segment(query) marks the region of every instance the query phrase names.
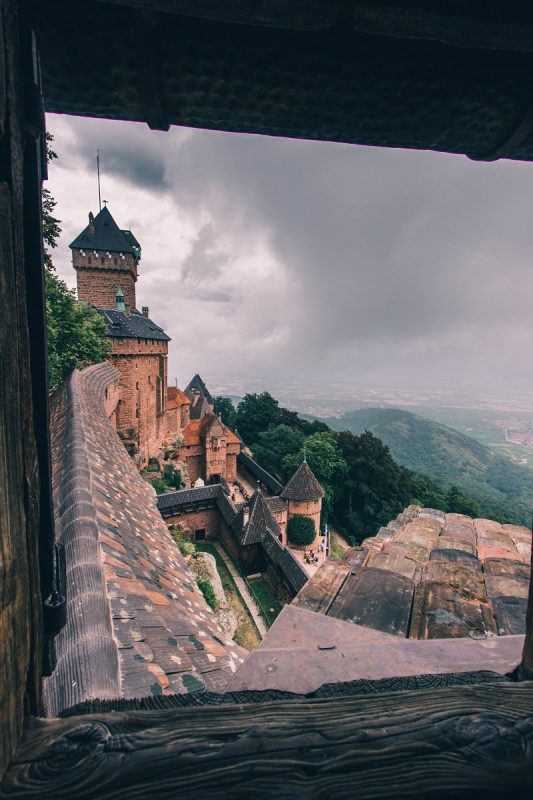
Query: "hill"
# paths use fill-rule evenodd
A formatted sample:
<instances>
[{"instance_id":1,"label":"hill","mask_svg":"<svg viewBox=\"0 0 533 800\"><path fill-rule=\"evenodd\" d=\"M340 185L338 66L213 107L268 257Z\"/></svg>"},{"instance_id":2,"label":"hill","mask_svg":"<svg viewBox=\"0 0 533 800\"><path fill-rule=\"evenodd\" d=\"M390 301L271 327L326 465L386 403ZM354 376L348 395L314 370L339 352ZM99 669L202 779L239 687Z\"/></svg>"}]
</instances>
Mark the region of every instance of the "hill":
<instances>
[{"instance_id":1,"label":"hill","mask_svg":"<svg viewBox=\"0 0 533 800\"><path fill-rule=\"evenodd\" d=\"M453 485L480 503L482 514L499 515L507 522L530 525L533 502L533 471L525 466L515 464L491 451L488 447L466 435L439 423L403 410L388 408L370 408L348 412L340 418L328 418L322 419L334 430L348 430L357 435L369 429L389 447L393 458L399 463L414 471L428 475L439 487L446 489Z\"/></svg>"}]
</instances>

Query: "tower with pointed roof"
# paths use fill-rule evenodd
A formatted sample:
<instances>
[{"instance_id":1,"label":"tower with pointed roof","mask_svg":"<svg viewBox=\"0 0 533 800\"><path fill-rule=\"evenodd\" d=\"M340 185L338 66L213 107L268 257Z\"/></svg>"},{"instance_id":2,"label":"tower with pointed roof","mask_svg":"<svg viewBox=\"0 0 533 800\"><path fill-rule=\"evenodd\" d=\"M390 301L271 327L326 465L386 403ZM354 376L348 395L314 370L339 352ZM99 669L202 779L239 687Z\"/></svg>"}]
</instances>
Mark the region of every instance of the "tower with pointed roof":
<instances>
[{"instance_id":1,"label":"tower with pointed roof","mask_svg":"<svg viewBox=\"0 0 533 800\"><path fill-rule=\"evenodd\" d=\"M77 274L77 283L78 299L100 308L115 308L115 300L119 287L123 292L126 311L131 313L136 307L135 286L138 274L138 266L141 256L141 247L131 231L120 229L106 205L96 216L89 212L89 224L70 244L74 268Z\"/></svg>"},{"instance_id":2,"label":"tower with pointed roof","mask_svg":"<svg viewBox=\"0 0 533 800\"><path fill-rule=\"evenodd\" d=\"M324 491L305 459L282 490L280 497L287 501L288 507L288 518L299 515L312 519L315 526L315 540L312 546L317 546L320 542L320 518Z\"/></svg>"},{"instance_id":3,"label":"tower with pointed roof","mask_svg":"<svg viewBox=\"0 0 533 800\"><path fill-rule=\"evenodd\" d=\"M95 216L89 213L89 224L70 244L74 268L77 274L78 299L94 306L105 320L112 345L110 360L120 374L119 401L112 420L128 450L141 466L151 457L155 455L166 436L179 434L180 420L177 413L167 416L167 359L169 336L149 318L148 307L137 312L135 288L141 252L139 243L131 231L120 229L106 206Z\"/></svg>"}]
</instances>

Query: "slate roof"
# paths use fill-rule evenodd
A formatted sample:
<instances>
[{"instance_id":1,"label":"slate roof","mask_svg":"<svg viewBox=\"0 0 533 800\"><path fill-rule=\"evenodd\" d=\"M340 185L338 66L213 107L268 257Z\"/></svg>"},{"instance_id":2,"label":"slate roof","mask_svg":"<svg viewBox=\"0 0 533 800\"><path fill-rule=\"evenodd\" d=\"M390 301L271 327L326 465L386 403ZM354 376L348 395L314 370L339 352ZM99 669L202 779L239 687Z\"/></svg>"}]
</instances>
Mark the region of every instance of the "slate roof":
<instances>
[{"instance_id":1,"label":"slate roof","mask_svg":"<svg viewBox=\"0 0 533 800\"><path fill-rule=\"evenodd\" d=\"M170 337L158 326L149 318L135 312L128 316L125 312L109 309L98 308L97 310L108 324L108 336L112 338L126 338L143 339L163 341L171 341Z\"/></svg>"},{"instance_id":2,"label":"slate roof","mask_svg":"<svg viewBox=\"0 0 533 800\"><path fill-rule=\"evenodd\" d=\"M210 405L214 405L214 401L208 390L206 385L203 380L199 374L195 374L184 391L190 398L190 394L199 393L202 398L207 401Z\"/></svg>"},{"instance_id":3,"label":"slate roof","mask_svg":"<svg viewBox=\"0 0 533 800\"><path fill-rule=\"evenodd\" d=\"M237 457L237 464L249 471L255 478L265 485L267 489L277 495L282 491L283 487L272 475L265 470L255 461L245 453L241 451ZM238 437L241 442L243 440Z\"/></svg>"},{"instance_id":4,"label":"slate roof","mask_svg":"<svg viewBox=\"0 0 533 800\"><path fill-rule=\"evenodd\" d=\"M341 563L330 558L319 568L300 594L293 602L314 611L367 626L376 630L413 639L433 639L524 634L530 570L532 533L527 529L517 526L411 506L375 536L365 539L360 547L349 550Z\"/></svg>"},{"instance_id":5,"label":"slate roof","mask_svg":"<svg viewBox=\"0 0 533 800\"><path fill-rule=\"evenodd\" d=\"M72 249L97 250L127 253L140 257L140 245L130 230L121 230L112 216L108 208L105 206L94 218L95 233L90 233L90 224L68 245Z\"/></svg>"},{"instance_id":6,"label":"slate roof","mask_svg":"<svg viewBox=\"0 0 533 800\"><path fill-rule=\"evenodd\" d=\"M172 516L185 508L196 504L201 505L210 501L214 502L228 525L231 525L235 520L237 513L237 508L232 502L224 490L222 484L215 484L206 486L180 490L158 496L157 502L157 506L163 518Z\"/></svg>"},{"instance_id":7,"label":"slate roof","mask_svg":"<svg viewBox=\"0 0 533 800\"><path fill-rule=\"evenodd\" d=\"M239 513L238 519L240 527L238 534L241 545L245 546L263 541L264 535L268 528L275 536L279 536L281 532L279 525L270 512L266 499L260 490L256 490L248 502L249 514L248 522L244 525L242 522L244 507Z\"/></svg>"},{"instance_id":8,"label":"slate roof","mask_svg":"<svg viewBox=\"0 0 533 800\"><path fill-rule=\"evenodd\" d=\"M202 503L211 500L218 500L219 496L223 491L221 484L210 485L190 488L164 494L157 496L157 508L163 516L171 516L182 508L195 503Z\"/></svg>"},{"instance_id":9,"label":"slate roof","mask_svg":"<svg viewBox=\"0 0 533 800\"><path fill-rule=\"evenodd\" d=\"M311 501L321 499L324 495L324 491L315 476L308 464L305 460L286 484L281 493L281 497L285 499L291 499L297 501Z\"/></svg>"},{"instance_id":10,"label":"slate roof","mask_svg":"<svg viewBox=\"0 0 533 800\"><path fill-rule=\"evenodd\" d=\"M225 636L204 599L160 515L152 488L142 479L109 422L103 408L104 391L119 375L108 362L73 374L53 399L51 428L54 507L58 540L65 548L67 592L67 623L55 639L57 668L44 682L44 697L47 713L55 716L73 705L95 698L128 698L208 690L221 691L247 652ZM208 494L214 487L203 487Z\"/></svg>"},{"instance_id":11,"label":"slate roof","mask_svg":"<svg viewBox=\"0 0 533 800\"><path fill-rule=\"evenodd\" d=\"M273 563L277 565L291 586L295 594L299 592L305 585L309 579L309 575L299 561L294 556L289 548L282 544L269 528L265 535L262 542L266 553Z\"/></svg>"}]
</instances>

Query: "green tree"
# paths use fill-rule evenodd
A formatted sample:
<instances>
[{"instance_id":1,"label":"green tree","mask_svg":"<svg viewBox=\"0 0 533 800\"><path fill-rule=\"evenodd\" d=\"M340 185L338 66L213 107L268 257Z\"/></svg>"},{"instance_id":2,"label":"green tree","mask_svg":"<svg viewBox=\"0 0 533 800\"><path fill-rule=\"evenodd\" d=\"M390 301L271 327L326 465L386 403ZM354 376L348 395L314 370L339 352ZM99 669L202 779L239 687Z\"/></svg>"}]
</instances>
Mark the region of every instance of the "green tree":
<instances>
[{"instance_id":1,"label":"green tree","mask_svg":"<svg viewBox=\"0 0 533 800\"><path fill-rule=\"evenodd\" d=\"M111 351L111 345L107 338L107 326L102 317L91 306L76 301L74 290L70 290L65 282L56 277L50 251L57 246L57 239L61 231L60 222L53 214L56 202L48 190L44 188L42 197L43 244L45 269L45 291L48 334L48 359L49 389L55 389L74 368L79 368L105 360ZM51 148L52 136L47 134L47 158L51 160L58 157Z\"/></svg>"},{"instance_id":2,"label":"green tree","mask_svg":"<svg viewBox=\"0 0 533 800\"><path fill-rule=\"evenodd\" d=\"M232 429L235 427L236 410L232 401L229 397L218 395L214 400L214 412L222 421L226 425Z\"/></svg>"},{"instance_id":3,"label":"green tree","mask_svg":"<svg viewBox=\"0 0 533 800\"><path fill-rule=\"evenodd\" d=\"M308 437L305 441L305 451L303 447L296 455L287 456L284 460L284 466L287 473L291 474L296 471L305 457L317 479L324 490L324 496L322 503L321 523L325 524L331 515L335 499L341 494L347 470L347 464L337 443L335 435L331 432L317 432Z\"/></svg>"},{"instance_id":4,"label":"green tree","mask_svg":"<svg viewBox=\"0 0 533 800\"><path fill-rule=\"evenodd\" d=\"M107 358L111 350L111 345L107 337L107 326L103 318L91 307L84 303L77 302L74 296L74 290L70 290L64 282L47 270L45 274L46 305L48 334L48 368L50 389L56 388L74 368L82 368L90 364L101 362Z\"/></svg>"},{"instance_id":5,"label":"green tree","mask_svg":"<svg viewBox=\"0 0 533 800\"><path fill-rule=\"evenodd\" d=\"M168 487L179 489L182 487L183 483L181 473L173 464L167 464L163 470L162 479L166 483Z\"/></svg>"},{"instance_id":6,"label":"green tree","mask_svg":"<svg viewBox=\"0 0 533 800\"><path fill-rule=\"evenodd\" d=\"M238 406L235 421L235 425L247 445L251 446L257 441L259 433L267 430L270 426L278 423L280 416L280 410L278 401L273 398L271 394L265 391L261 393L256 393L246 394Z\"/></svg>"},{"instance_id":7,"label":"green tree","mask_svg":"<svg viewBox=\"0 0 533 800\"><path fill-rule=\"evenodd\" d=\"M293 456L302 449L304 441L303 432L283 424L269 427L269 429L258 434L257 443L252 447L255 460L268 471L277 476L282 480L286 480L288 476L283 461L289 456Z\"/></svg>"},{"instance_id":8,"label":"green tree","mask_svg":"<svg viewBox=\"0 0 533 800\"><path fill-rule=\"evenodd\" d=\"M295 515L288 520L287 529L287 534L290 541L296 545L309 545L313 543L316 534L313 520L302 515Z\"/></svg>"},{"instance_id":9,"label":"green tree","mask_svg":"<svg viewBox=\"0 0 533 800\"><path fill-rule=\"evenodd\" d=\"M475 518L480 516L480 507L478 503L460 492L456 486L451 486L446 495L447 512L463 514Z\"/></svg>"},{"instance_id":10,"label":"green tree","mask_svg":"<svg viewBox=\"0 0 533 800\"><path fill-rule=\"evenodd\" d=\"M352 542L359 542L367 536L375 535L381 525L385 525L407 505L412 493L410 472L394 462L387 447L368 430L358 437L347 431L337 434L337 442L347 464L347 468L341 492L337 496L335 507L336 515L347 530L347 534Z\"/></svg>"}]
</instances>

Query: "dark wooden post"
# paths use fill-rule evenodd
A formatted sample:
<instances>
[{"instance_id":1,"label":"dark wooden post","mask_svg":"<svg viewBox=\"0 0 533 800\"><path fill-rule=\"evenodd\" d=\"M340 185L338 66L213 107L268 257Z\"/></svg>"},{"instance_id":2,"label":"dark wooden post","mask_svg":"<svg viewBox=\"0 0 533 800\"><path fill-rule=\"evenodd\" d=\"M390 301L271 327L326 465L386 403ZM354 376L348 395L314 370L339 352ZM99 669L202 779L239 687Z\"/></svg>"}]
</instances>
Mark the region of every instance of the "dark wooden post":
<instances>
[{"instance_id":1,"label":"dark wooden post","mask_svg":"<svg viewBox=\"0 0 533 800\"><path fill-rule=\"evenodd\" d=\"M11 758L20 736L25 715L41 711L41 686L43 651L42 590L47 597L52 588L51 525L48 461L46 374L42 265L40 233L40 186L43 138L43 115L39 110L38 65L32 33L19 18L19 3L14 0L0 0L0 538L0 727L0 777Z\"/></svg>"}]
</instances>

